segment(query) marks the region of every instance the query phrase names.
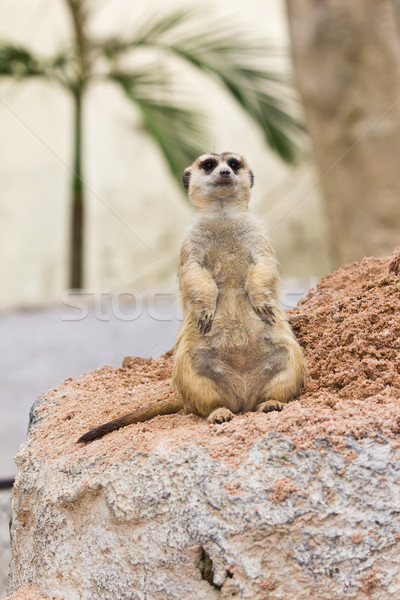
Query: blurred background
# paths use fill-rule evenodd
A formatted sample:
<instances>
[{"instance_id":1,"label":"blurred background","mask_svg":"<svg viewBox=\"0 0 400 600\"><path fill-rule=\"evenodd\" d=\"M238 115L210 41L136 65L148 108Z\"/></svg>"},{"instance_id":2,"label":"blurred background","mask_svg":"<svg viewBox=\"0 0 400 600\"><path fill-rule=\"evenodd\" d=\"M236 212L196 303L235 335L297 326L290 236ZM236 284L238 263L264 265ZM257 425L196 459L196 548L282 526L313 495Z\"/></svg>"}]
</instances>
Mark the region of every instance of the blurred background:
<instances>
[{"instance_id":1,"label":"blurred background","mask_svg":"<svg viewBox=\"0 0 400 600\"><path fill-rule=\"evenodd\" d=\"M26 434L29 409L36 397L66 378L108 364L118 366L125 355L157 356L172 347L179 323L179 310L176 294L176 269L180 245L193 216L180 181L180 173L202 152L231 150L245 155L256 176L251 209L260 217L278 254L282 276L282 304L291 308L323 274L366 255L385 256L399 243L400 31L395 0L348 2L344 0L235 0L234 4L219 0L198 6L186 1L145 0L2 0L0 10L0 480L11 481L15 474L13 456ZM0 549L7 561L8 541Z\"/></svg>"}]
</instances>

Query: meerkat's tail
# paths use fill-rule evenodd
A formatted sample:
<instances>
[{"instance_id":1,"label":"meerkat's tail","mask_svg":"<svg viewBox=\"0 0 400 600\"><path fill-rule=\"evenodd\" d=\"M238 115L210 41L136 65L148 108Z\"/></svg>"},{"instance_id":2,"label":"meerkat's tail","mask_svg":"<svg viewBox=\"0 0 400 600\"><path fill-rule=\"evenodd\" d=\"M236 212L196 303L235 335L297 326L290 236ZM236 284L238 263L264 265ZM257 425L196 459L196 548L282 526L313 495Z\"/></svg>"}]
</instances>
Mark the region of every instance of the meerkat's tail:
<instances>
[{"instance_id":1,"label":"meerkat's tail","mask_svg":"<svg viewBox=\"0 0 400 600\"><path fill-rule=\"evenodd\" d=\"M77 443L87 443L99 438L113 431L134 423L144 422L151 419L156 416L161 415L173 414L178 412L183 409L183 402L178 398L174 397L139 409L133 412L99 426L89 431L80 437L77 441Z\"/></svg>"}]
</instances>

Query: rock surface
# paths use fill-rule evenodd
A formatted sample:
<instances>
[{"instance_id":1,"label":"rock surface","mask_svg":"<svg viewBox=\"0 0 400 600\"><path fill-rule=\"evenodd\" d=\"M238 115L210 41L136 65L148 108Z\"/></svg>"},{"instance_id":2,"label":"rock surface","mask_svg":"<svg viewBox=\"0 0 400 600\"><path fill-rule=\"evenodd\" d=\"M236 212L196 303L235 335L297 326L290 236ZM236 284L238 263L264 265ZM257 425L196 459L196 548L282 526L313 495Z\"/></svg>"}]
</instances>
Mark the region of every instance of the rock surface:
<instances>
[{"instance_id":1,"label":"rock surface","mask_svg":"<svg viewBox=\"0 0 400 600\"><path fill-rule=\"evenodd\" d=\"M303 396L279 413L238 415L232 422L211 426L195 416L180 414L162 417L115 432L86 446L76 445L76 439L90 427L172 393L170 354L156 360L128 358L120 369L106 367L60 385L34 404L29 438L17 454L18 474L14 491L12 538L13 550L9 584L9 594L32 582L41 595L69 600L203 600L236 598L286 600L349 598L383 600L400 597L400 408L400 388L399 251L385 259L365 259L326 277L291 314L291 320L309 363L309 377ZM15 600L27 597L16 593Z\"/></svg>"},{"instance_id":2,"label":"rock surface","mask_svg":"<svg viewBox=\"0 0 400 600\"><path fill-rule=\"evenodd\" d=\"M39 587L35 585L28 584L24 584L16 593L10 596L5 600L64 600L61 598L53 596L50 598L46 598L40 594Z\"/></svg>"}]
</instances>

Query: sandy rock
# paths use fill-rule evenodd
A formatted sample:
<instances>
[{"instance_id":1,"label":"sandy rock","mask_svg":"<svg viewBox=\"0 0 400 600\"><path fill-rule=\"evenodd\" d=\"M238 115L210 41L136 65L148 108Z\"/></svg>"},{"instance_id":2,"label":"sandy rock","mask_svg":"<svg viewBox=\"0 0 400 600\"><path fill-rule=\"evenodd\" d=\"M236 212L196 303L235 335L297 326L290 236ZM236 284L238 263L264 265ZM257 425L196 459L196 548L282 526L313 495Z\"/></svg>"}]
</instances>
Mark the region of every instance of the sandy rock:
<instances>
[{"instance_id":1,"label":"sandy rock","mask_svg":"<svg viewBox=\"0 0 400 600\"><path fill-rule=\"evenodd\" d=\"M7 597L6 600L63 600L65 599L53 596L50 598L46 598L40 594L38 586L34 585L28 584L23 585L16 593L11 596Z\"/></svg>"},{"instance_id":2,"label":"sandy rock","mask_svg":"<svg viewBox=\"0 0 400 600\"><path fill-rule=\"evenodd\" d=\"M400 565L399 553L400 451L389 444L368 440L347 442L351 457L335 451L322 439L313 450L296 451L291 441L271 435L251 446L245 461L234 466L213 458L196 443L176 450L160 447L151 453L133 452L126 459L96 469L96 462L83 458L75 464L67 464L64 458L35 460L28 457L19 464L25 470L18 478L15 491L13 533L13 559L11 569L10 592L28 580L35 582L46 596L60 596L69 600L122 599L214 599L218 598L285 599L348 597L365 598L363 590L367 587L371 598L398 598Z\"/></svg>"},{"instance_id":3,"label":"sandy rock","mask_svg":"<svg viewBox=\"0 0 400 600\"><path fill-rule=\"evenodd\" d=\"M9 594L31 582L44 597L71 600L203 600L241 598L255 600L327 600L347 598L385 600L400 598L400 419L398 382L400 354L396 325L399 321L399 278L392 266L399 252L386 259L374 259L347 266L324 279L290 316L309 363L309 378L302 398L287 405L281 413L239 415L232 422L211 426L198 417L180 414L161 417L117 431L84 447L75 440L92 426L173 393L171 382L172 356L166 355L157 360L128 358L118 370L107 366L76 380L67 380L34 404L29 438L17 455L18 474L14 491L12 536L13 552L9 584Z\"/></svg>"}]
</instances>

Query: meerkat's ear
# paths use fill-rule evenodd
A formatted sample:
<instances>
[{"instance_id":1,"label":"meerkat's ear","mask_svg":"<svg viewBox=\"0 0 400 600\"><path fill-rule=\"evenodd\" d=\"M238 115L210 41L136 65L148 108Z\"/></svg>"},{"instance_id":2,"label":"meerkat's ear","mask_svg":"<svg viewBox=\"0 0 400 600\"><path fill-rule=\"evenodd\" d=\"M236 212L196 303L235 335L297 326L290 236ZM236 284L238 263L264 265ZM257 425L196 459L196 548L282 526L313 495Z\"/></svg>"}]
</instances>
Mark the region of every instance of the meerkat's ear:
<instances>
[{"instance_id":1,"label":"meerkat's ear","mask_svg":"<svg viewBox=\"0 0 400 600\"><path fill-rule=\"evenodd\" d=\"M189 169L186 169L183 174L182 177L182 181L184 186L187 191L189 188L191 173Z\"/></svg>"},{"instance_id":2,"label":"meerkat's ear","mask_svg":"<svg viewBox=\"0 0 400 600\"><path fill-rule=\"evenodd\" d=\"M250 183L250 188L252 188L254 184L254 175L252 171L250 169L249 173Z\"/></svg>"}]
</instances>

